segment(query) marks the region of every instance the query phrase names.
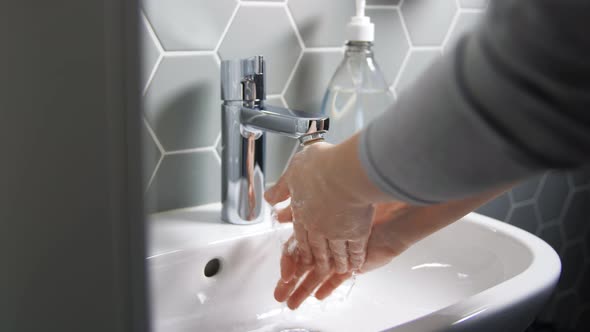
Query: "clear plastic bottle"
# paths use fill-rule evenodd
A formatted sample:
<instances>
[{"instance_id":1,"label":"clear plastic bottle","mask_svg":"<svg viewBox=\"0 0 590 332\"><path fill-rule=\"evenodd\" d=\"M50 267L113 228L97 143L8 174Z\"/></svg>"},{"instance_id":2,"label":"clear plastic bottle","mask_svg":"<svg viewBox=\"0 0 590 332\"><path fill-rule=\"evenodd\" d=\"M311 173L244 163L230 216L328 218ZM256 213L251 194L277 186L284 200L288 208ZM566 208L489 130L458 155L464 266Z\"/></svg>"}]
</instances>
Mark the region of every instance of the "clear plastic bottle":
<instances>
[{"instance_id":1,"label":"clear plastic bottle","mask_svg":"<svg viewBox=\"0 0 590 332\"><path fill-rule=\"evenodd\" d=\"M364 127L384 111L394 102L394 98L379 67L374 60L371 41L348 41L346 45L345 56L332 78L323 99L322 106L322 111L330 117L330 130L327 136L327 141L336 144L345 140Z\"/></svg>"}]
</instances>

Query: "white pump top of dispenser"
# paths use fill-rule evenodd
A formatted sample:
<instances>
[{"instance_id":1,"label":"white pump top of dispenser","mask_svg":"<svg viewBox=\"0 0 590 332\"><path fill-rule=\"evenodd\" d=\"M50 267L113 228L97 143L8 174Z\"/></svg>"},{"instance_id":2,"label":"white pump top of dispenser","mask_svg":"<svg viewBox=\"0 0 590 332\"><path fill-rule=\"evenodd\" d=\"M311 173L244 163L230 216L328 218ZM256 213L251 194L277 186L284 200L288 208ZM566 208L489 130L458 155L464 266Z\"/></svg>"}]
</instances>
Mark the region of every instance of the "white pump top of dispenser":
<instances>
[{"instance_id":1,"label":"white pump top of dispenser","mask_svg":"<svg viewBox=\"0 0 590 332\"><path fill-rule=\"evenodd\" d=\"M347 41L361 41L374 42L374 25L375 24L371 23L369 16L365 16L365 12L366 0L356 0L356 15L352 17L350 21L347 26Z\"/></svg>"}]
</instances>

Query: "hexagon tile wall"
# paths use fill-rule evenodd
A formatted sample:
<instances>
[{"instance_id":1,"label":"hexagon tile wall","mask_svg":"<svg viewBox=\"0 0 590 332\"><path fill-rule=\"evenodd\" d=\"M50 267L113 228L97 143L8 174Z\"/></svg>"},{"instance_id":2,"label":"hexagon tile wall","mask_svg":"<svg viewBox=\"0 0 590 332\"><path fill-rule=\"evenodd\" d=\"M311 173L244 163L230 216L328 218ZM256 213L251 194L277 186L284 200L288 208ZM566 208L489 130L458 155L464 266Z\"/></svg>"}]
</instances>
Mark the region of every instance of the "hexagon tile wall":
<instances>
[{"instance_id":1,"label":"hexagon tile wall","mask_svg":"<svg viewBox=\"0 0 590 332\"><path fill-rule=\"evenodd\" d=\"M149 212L153 212L211 203L220 199L220 104L218 71L221 59L263 54L267 56L269 71L269 103L303 109L319 108L325 87L343 55L344 27L354 10L352 0L267 0L263 1L237 0L142 0L142 80L144 87L144 154L146 198ZM528 181L483 207L478 211L516 225L543 238L559 252L563 262L563 274L557 291L539 319L543 331L569 329L581 331L590 330L590 234L588 229L590 202L590 168L565 174L549 173ZM399 94L438 57L455 44L459 36L473 27L484 14L488 0L367 0L367 11L376 24L376 56L394 93ZM271 158L267 161L269 182L273 182L280 175L296 147L294 140L270 135L268 147Z\"/></svg>"}]
</instances>

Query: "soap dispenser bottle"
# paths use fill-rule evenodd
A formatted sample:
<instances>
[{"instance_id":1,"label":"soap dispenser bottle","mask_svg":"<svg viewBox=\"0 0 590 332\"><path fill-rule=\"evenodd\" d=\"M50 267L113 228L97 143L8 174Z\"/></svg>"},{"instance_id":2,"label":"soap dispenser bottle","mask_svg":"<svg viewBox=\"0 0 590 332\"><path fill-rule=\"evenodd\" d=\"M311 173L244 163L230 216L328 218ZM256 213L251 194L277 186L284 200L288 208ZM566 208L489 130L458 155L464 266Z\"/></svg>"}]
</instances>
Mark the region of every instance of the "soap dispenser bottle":
<instances>
[{"instance_id":1,"label":"soap dispenser bottle","mask_svg":"<svg viewBox=\"0 0 590 332\"><path fill-rule=\"evenodd\" d=\"M356 15L352 17L350 22L347 26L347 39L344 58L339 65L330 82L322 102L322 113L329 116L331 123L330 131L327 137L327 141L336 144L345 140L361 129L385 110L394 102L394 98L379 67L375 61L372 48L374 39L374 26L369 17L365 16L365 0L356 0Z\"/></svg>"}]
</instances>

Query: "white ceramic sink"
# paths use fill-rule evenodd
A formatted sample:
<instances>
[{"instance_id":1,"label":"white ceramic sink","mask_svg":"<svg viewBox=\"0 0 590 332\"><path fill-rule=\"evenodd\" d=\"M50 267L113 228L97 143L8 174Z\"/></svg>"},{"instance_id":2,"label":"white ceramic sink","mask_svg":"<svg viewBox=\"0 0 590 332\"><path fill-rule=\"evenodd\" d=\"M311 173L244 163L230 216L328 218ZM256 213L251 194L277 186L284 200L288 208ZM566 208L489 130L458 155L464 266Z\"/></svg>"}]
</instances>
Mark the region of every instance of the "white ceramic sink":
<instances>
[{"instance_id":1,"label":"white ceramic sink","mask_svg":"<svg viewBox=\"0 0 590 332\"><path fill-rule=\"evenodd\" d=\"M280 240L287 238L291 231L290 226L272 227L270 221L255 225L242 226L226 224L220 221L220 204L214 204L193 209L156 214L150 220L150 256L148 260L150 270L153 326L155 332L236 331L276 332L299 328L317 332L426 331L522 331L533 319L550 295L560 274L560 261L553 249L537 237L509 225L474 213L416 244L384 268L358 277L355 285L345 284L330 298L323 302L310 298L294 313L273 299L273 291L279 275ZM214 276L206 278L204 271L206 264L213 258L218 258L222 266Z\"/></svg>"}]
</instances>

